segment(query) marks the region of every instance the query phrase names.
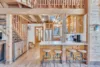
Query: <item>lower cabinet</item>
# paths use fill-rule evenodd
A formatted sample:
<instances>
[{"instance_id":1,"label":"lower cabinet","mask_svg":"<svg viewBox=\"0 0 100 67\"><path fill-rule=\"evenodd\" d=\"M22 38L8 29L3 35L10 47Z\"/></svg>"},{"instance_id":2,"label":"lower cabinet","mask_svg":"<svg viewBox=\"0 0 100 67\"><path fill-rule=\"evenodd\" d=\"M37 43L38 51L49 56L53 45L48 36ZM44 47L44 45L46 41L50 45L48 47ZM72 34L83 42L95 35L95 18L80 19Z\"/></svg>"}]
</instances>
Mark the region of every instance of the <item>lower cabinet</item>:
<instances>
[{"instance_id":1,"label":"lower cabinet","mask_svg":"<svg viewBox=\"0 0 100 67\"><path fill-rule=\"evenodd\" d=\"M5 44L0 44L0 61L4 61L5 59Z\"/></svg>"},{"instance_id":2,"label":"lower cabinet","mask_svg":"<svg viewBox=\"0 0 100 67\"><path fill-rule=\"evenodd\" d=\"M13 45L14 49L12 50L14 50L13 55L13 61L15 61L27 51L27 47L26 46L27 44L23 41L15 43L14 42L14 47Z\"/></svg>"}]
</instances>

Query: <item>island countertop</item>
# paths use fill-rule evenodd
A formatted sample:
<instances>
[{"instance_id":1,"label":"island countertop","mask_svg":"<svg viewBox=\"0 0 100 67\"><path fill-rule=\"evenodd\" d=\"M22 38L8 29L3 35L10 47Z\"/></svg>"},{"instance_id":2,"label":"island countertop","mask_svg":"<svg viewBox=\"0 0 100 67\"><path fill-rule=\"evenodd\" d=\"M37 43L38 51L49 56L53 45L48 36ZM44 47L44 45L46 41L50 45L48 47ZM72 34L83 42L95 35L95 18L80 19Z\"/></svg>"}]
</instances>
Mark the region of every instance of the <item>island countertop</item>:
<instances>
[{"instance_id":1,"label":"island countertop","mask_svg":"<svg viewBox=\"0 0 100 67\"><path fill-rule=\"evenodd\" d=\"M41 41L39 44L40 46L45 45L45 46L48 45L46 46L52 45L50 46L56 45L60 46L63 45L68 46L81 45L87 45L87 43L85 42L77 42L71 41L67 41L63 43L60 41Z\"/></svg>"}]
</instances>

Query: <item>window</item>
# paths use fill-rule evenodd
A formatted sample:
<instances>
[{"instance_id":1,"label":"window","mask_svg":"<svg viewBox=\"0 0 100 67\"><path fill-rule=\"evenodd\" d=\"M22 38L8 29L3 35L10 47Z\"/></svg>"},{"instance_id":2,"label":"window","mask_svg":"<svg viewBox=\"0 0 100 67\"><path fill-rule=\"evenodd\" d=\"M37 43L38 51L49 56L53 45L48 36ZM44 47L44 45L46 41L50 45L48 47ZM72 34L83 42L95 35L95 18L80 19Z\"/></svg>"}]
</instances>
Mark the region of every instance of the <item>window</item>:
<instances>
[{"instance_id":1,"label":"window","mask_svg":"<svg viewBox=\"0 0 100 67\"><path fill-rule=\"evenodd\" d=\"M60 27L54 27L53 35L56 36L60 36Z\"/></svg>"}]
</instances>

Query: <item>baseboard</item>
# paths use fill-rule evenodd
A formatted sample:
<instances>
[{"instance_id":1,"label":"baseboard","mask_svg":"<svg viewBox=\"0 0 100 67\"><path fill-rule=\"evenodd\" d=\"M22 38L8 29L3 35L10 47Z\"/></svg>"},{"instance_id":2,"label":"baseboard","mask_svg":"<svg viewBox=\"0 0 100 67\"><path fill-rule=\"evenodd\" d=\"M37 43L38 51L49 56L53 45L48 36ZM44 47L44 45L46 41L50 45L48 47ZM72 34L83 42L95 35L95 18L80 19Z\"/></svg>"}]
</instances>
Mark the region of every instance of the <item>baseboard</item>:
<instances>
[{"instance_id":1,"label":"baseboard","mask_svg":"<svg viewBox=\"0 0 100 67\"><path fill-rule=\"evenodd\" d=\"M100 65L100 61L92 61L88 64L93 65Z\"/></svg>"}]
</instances>

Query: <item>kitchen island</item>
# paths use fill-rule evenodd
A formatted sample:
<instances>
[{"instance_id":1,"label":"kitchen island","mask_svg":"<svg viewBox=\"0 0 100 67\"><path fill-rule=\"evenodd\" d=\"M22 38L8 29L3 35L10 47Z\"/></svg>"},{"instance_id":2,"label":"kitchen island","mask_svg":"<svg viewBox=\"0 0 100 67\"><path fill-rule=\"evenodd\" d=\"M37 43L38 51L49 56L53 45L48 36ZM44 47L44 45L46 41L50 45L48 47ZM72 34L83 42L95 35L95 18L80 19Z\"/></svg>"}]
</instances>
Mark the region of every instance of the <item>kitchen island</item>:
<instances>
[{"instance_id":1,"label":"kitchen island","mask_svg":"<svg viewBox=\"0 0 100 67\"><path fill-rule=\"evenodd\" d=\"M80 42L68 41L64 42L64 43L60 41L43 41L38 44L42 46L44 45L46 46L53 45L51 46L55 45L58 46L56 45L61 46L69 46L67 45L72 46L78 45L76 46L81 45L87 45L87 43L85 42Z\"/></svg>"},{"instance_id":2,"label":"kitchen island","mask_svg":"<svg viewBox=\"0 0 100 67\"><path fill-rule=\"evenodd\" d=\"M60 41L43 41L39 43L40 47L40 61L42 61L43 57L45 54L44 49L48 49L51 50L50 53L52 58L55 54L55 52L53 51L57 50L61 50L62 51L62 55L65 54L65 58L67 56L69 56L69 52L67 50L75 49L76 50L86 50L87 51L86 47L87 49L87 43L85 42L77 42L71 41L67 41L63 43ZM85 58L87 58L87 55L85 55ZM78 53L75 54L78 55ZM64 49L64 50L63 51L63 49Z\"/></svg>"}]
</instances>

